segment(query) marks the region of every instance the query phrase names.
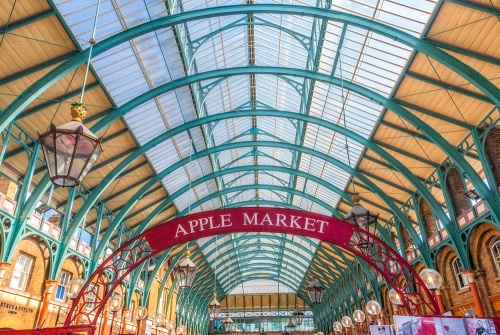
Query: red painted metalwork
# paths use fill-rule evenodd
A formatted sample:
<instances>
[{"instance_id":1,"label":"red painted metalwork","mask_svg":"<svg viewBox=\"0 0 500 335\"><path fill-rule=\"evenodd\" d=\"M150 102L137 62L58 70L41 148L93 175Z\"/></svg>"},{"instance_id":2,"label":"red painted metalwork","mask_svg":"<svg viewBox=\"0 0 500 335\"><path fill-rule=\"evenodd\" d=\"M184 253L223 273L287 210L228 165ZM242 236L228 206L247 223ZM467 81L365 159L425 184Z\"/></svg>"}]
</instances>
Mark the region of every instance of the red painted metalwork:
<instances>
[{"instance_id":1,"label":"red painted metalwork","mask_svg":"<svg viewBox=\"0 0 500 335\"><path fill-rule=\"evenodd\" d=\"M94 335L94 327L90 325L84 325L86 326L80 325L82 326L70 326L54 328L33 329L23 330L16 330L0 331L1 335L78 335Z\"/></svg>"},{"instance_id":2,"label":"red painted metalwork","mask_svg":"<svg viewBox=\"0 0 500 335\"><path fill-rule=\"evenodd\" d=\"M432 294L408 262L393 249L377 237L368 233L364 230L337 219L309 212L277 208L246 208L241 208L218 210L194 214L171 220L146 231L124 244L105 260L91 276L80 293L74 300L65 323L67 327L78 319L83 324L96 325L98 317L105 307L106 302L116 288L128 276L130 272L148 259L170 247L203 237L242 232L259 232L282 233L306 236L334 244L350 252L364 260L373 267L390 283L400 296L404 306L410 315L418 314L426 309L435 315L440 310ZM395 286L400 282L404 283L402 287ZM108 288L106 292L100 292L104 287Z\"/></svg>"}]
</instances>

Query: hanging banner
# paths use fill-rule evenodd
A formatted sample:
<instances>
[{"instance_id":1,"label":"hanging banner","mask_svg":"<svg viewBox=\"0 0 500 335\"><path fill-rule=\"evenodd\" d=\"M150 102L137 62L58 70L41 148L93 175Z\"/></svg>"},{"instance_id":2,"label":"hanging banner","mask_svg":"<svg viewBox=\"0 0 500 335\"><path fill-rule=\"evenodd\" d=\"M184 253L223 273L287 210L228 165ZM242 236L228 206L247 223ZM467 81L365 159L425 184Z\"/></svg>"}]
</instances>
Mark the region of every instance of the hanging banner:
<instances>
[{"instance_id":1,"label":"hanging banner","mask_svg":"<svg viewBox=\"0 0 500 335\"><path fill-rule=\"evenodd\" d=\"M391 325L370 325L370 334L373 335L394 335L393 326Z\"/></svg>"},{"instance_id":2,"label":"hanging banner","mask_svg":"<svg viewBox=\"0 0 500 335\"><path fill-rule=\"evenodd\" d=\"M500 335L500 318L465 318L451 317L447 318L419 316L394 316L396 331L397 335Z\"/></svg>"}]
</instances>

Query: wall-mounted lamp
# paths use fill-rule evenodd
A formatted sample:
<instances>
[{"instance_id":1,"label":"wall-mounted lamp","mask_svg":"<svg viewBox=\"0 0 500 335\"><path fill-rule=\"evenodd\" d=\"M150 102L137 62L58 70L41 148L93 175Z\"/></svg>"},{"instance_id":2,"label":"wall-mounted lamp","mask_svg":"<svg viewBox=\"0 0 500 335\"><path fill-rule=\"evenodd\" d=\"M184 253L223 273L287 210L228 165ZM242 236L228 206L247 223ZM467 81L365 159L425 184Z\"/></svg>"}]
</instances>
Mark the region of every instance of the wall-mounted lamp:
<instances>
[{"instance_id":1,"label":"wall-mounted lamp","mask_svg":"<svg viewBox=\"0 0 500 335\"><path fill-rule=\"evenodd\" d=\"M471 189L466 192L465 195L471 199L476 200L477 200L481 199L481 197L476 189Z\"/></svg>"}]
</instances>

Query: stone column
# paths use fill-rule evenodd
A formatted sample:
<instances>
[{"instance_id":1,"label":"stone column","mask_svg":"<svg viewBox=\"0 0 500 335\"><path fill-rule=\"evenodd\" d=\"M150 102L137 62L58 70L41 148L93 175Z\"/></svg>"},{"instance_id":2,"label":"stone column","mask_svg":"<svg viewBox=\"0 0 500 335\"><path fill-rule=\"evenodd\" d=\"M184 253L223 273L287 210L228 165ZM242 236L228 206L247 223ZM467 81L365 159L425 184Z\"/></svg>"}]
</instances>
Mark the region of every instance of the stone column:
<instances>
[{"instance_id":1,"label":"stone column","mask_svg":"<svg viewBox=\"0 0 500 335\"><path fill-rule=\"evenodd\" d=\"M443 298L442 293L440 289L436 289L435 292L435 298L437 302L439 308L439 312L442 314L447 311L445 307Z\"/></svg>"},{"instance_id":2,"label":"stone column","mask_svg":"<svg viewBox=\"0 0 500 335\"><path fill-rule=\"evenodd\" d=\"M473 298L477 313L476 317L484 317L485 315L483 306L480 297L475 279L475 275L473 270L464 270L462 273L466 276L469 283L469 285Z\"/></svg>"},{"instance_id":3,"label":"stone column","mask_svg":"<svg viewBox=\"0 0 500 335\"><path fill-rule=\"evenodd\" d=\"M6 272L9 268L11 264L6 262L0 262L0 286L1 286L4 276Z\"/></svg>"},{"instance_id":4,"label":"stone column","mask_svg":"<svg viewBox=\"0 0 500 335\"><path fill-rule=\"evenodd\" d=\"M53 280L45 280L44 285L45 283L45 291L43 295L42 307L41 308L37 324L37 328L41 328L44 324L45 323L49 305L50 300L53 292L58 282L59 281Z\"/></svg>"},{"instance_id":5,"label":"stone column","mask_svg":"<svg viewBox=\"0 0 500 335\"><path fill-rule=\"evenodd\" d=\"M121 332L122 334L126 333L127 319L127 315L130 310L130 308L123 308L122 311L122 317Z\"/></svg>"},{"instance_id":6,"label":"stone column","mask_svg":"<svg viewBox=\"0 0 500 335\"><path fill-rule=\"evenodd\" d=\"M100 335L106 335L107 321L108 323L109 313L108 308L107 304L106 304L103 315L101 325L100 331ZM112 325L111 326L112 328Z\"/></svg>"}]
</instances>

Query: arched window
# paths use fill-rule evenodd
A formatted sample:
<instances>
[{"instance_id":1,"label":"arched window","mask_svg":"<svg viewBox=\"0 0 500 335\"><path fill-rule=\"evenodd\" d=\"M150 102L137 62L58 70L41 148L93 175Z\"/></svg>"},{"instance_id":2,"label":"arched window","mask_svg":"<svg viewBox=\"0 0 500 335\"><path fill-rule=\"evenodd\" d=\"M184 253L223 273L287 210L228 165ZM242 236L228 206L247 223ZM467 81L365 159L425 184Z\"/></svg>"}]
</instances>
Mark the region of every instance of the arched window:
<instances>
[{"instance_id":1,"label":"arched window","mask_svg":"<svg viewBox=\"0 0 500 335\"><path fill-rule=\"evenodd\" d=\"M490 246L490 250L492 258L496 273L497 276L500 276L500 238L496 238L491 242Z\"/></svg>"},{"instance_id":2,"label":"arched window","mask_svg":"<svg viewBox=\"0 0 500 335\"><path fill-rule=\"evenodd\" d=\"M460 262L459 258L455 258L452 262L452 266L456 284L459 291L460 290L468 287L469 285L468 281L466 277L463 273L463 268Z\"/></svg>"}]
</instances>

